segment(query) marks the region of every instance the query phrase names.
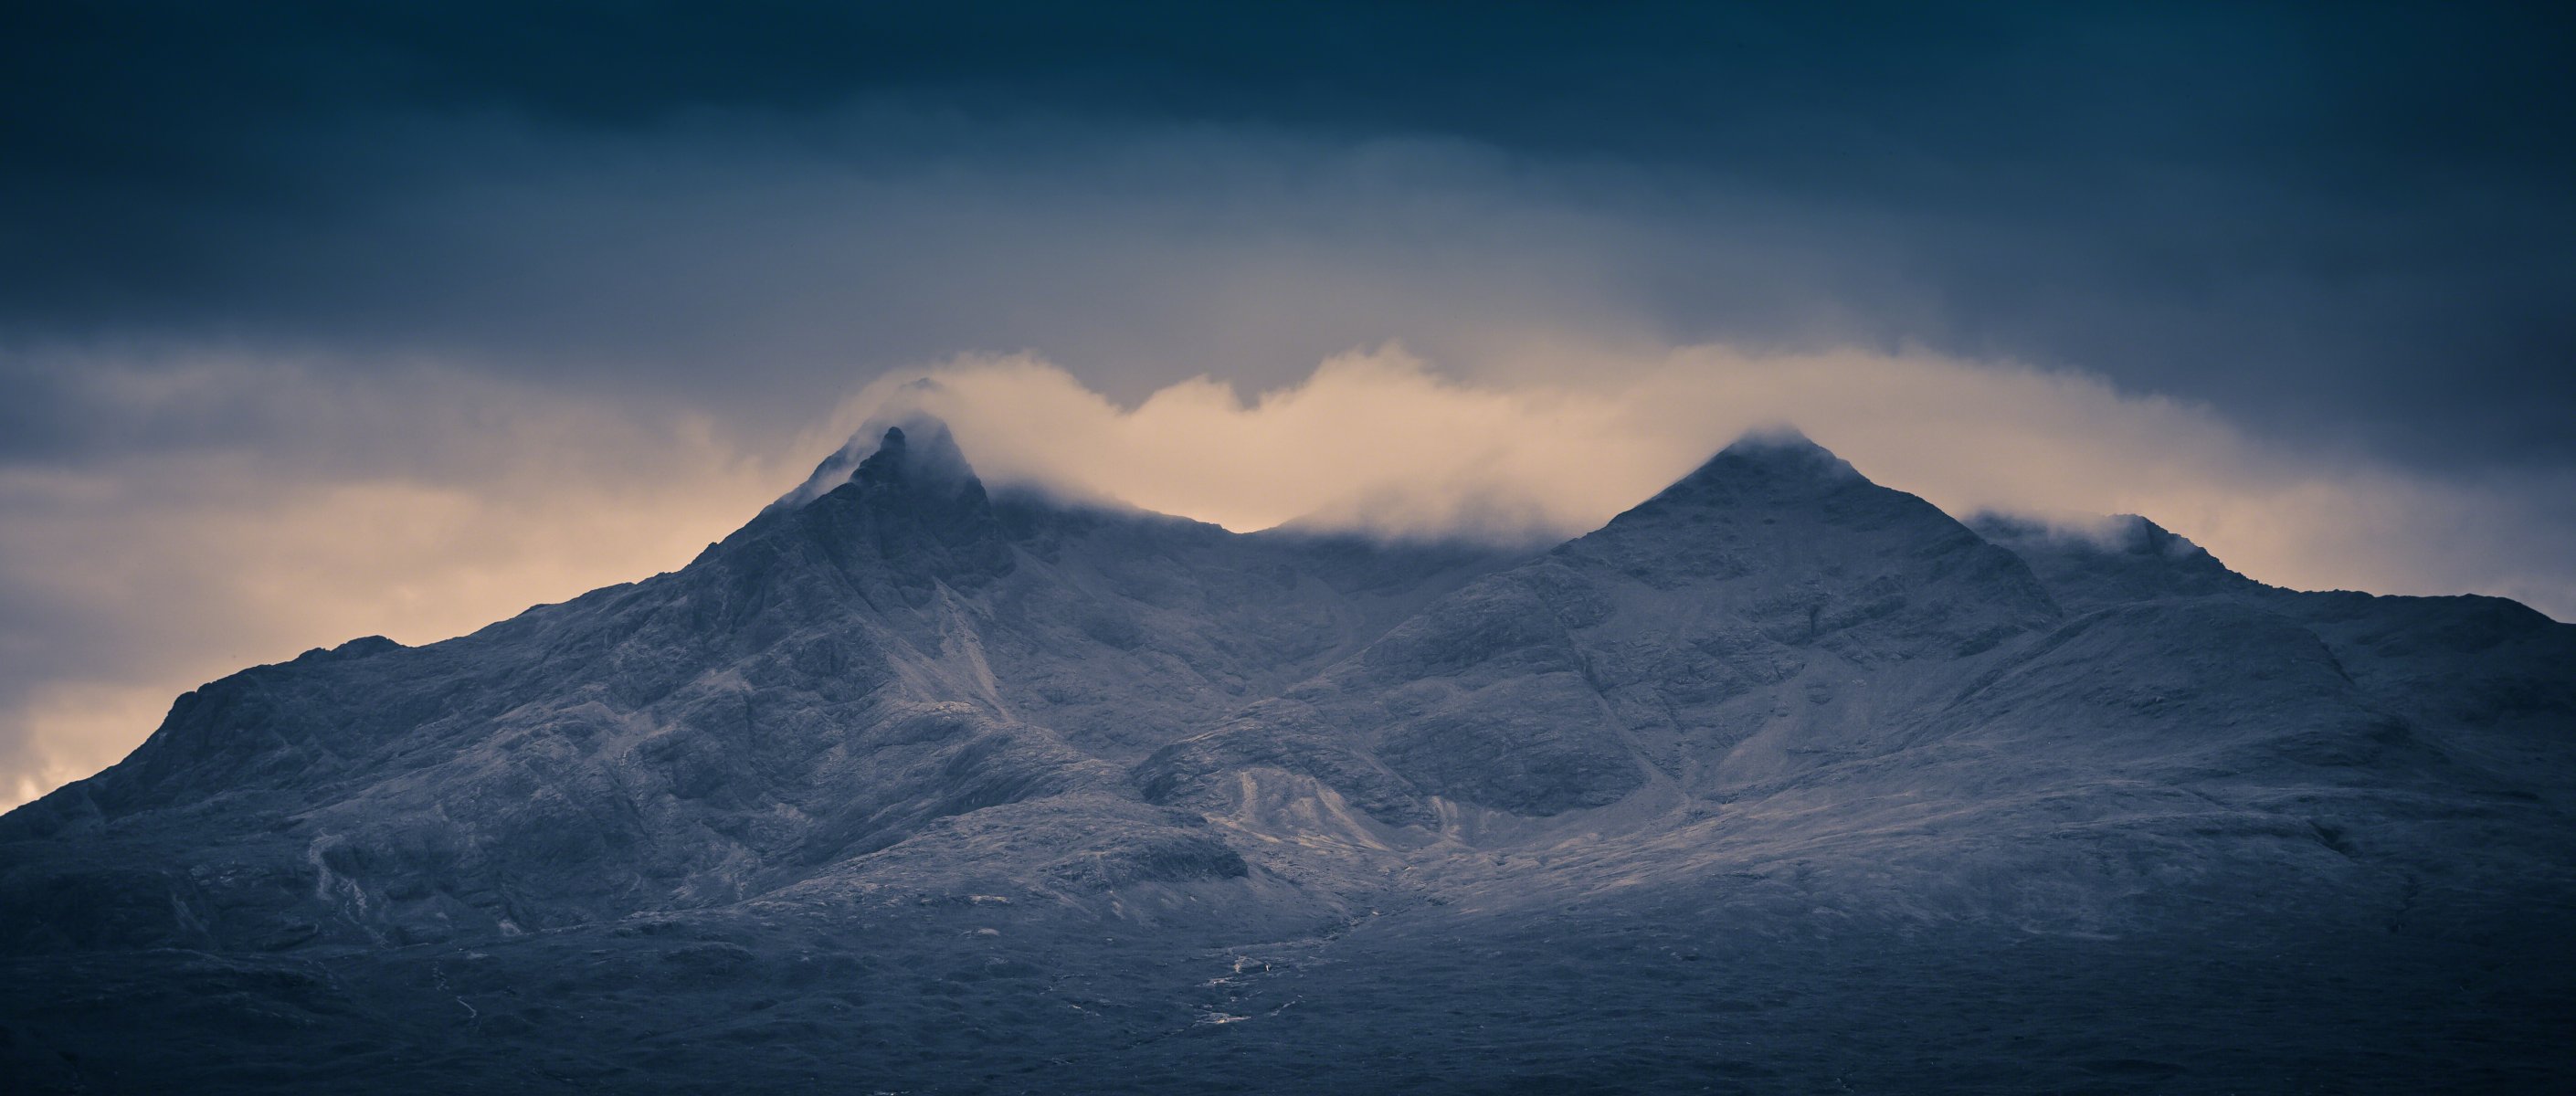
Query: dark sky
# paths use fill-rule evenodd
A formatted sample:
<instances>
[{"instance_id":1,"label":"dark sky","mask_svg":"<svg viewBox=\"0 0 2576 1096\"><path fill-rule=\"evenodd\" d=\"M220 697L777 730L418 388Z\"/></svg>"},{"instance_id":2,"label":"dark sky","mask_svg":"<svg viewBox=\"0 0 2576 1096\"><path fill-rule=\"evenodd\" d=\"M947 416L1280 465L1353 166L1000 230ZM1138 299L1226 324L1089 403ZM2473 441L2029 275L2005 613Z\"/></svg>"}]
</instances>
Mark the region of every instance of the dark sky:
<instances>
[{"instance_id":1,"label":"dark sky","mask_svg":"<svg viewBox=\"0 0 2576 1096\"><path fill-rule=\"evenodd\" d=\"M814 368L896 364L962 349L1039 349L1099 373L1122 396L1227 359L1254 378L1387 336L1443 345L1439 322L1329 304L1291 341L1168 322L1186 303L1149 275L1131 296L1067 284L1106 264L1080 222L1115 219L1151 268L1222 261L1223 244L1340 223L1370 226L1324 251L1412 250L1424 276L1490 270L1515 241L1438 224L1402 240L1404 183L1261 208L1265 183L1323 150L1411 140L1480 160L1473 184L1608 226L1578 242L1563 296L1665 340L1903 343L2101 373L2130 388L2213 402L2236 416L2442 465L2575 461L2576 135L2571 20L2560 5L1400 5L437 4L18 4L0 41L0 344L21 351L0 379L13 452L104 444L74 381L26 359L29 348L132 339L454 355L512 374L694 390L721 364L728 398L794 400ZM812 192L762 190L769 175L906 181L954 164L974 193L952 223L867 225L860 258L800 250L793 227ZM1118 150L1158 139L1202 142L1175 173L1122 179Z\"/></svg>"},{"instance_id":2,"label":"dark sky","mask_svg":"<svg viewBox=\"0 0 2576 1096\"><path fill-rule=\"evenodd\" d=\"M2567 4L1437 4L129 3L59 0L0 11L0 806L97 770L140 740L177 692L238 667L373 632L416 643L687 560L837 447L867 394L941 368L987 464L1218 520L1269 521L1365 487L1378 512L1439 516L1488 499L1549 500L1564 524L1616 511L1752 422L1793 419L1887 481L1941 501L2073 514L2136 506L2268 581L2518 596L2564 618L2576 597L2576 20Z\"/></svg>"}]
</instances>

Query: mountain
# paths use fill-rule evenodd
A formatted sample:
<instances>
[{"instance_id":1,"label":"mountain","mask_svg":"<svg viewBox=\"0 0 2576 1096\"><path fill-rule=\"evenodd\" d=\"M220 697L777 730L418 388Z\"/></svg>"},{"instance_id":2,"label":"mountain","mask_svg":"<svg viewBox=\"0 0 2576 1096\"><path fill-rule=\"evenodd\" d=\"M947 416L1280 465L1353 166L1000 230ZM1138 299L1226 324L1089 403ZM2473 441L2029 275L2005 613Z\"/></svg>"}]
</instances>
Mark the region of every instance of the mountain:
<instances>
[{"instance_id":1,"label":"mountain","mask_svg":"<svg viewBox=\"0 0 2576 1096\"><path fill-rule=\"evenodd\" d=\"M1732 787L1757 774L1801 767L1785 750L1825 750L1826 736L1868 728L1880 706L1909 704L1917 674L1884 672L1899 665L1946 665L2053 621L2058 611L2027 567L1918 498L1877 487L1811 442L1742 442L1606 527L1517 567L1486 577L1403 624L1350 660L1157 756L1146 791L1166 797L1270 758L1319 759L1382 822L1431 823L1447 809L1481 809L1538 817L1624 801L1649 790L1688 797Z\"/></svg>"},{"instance_id":2,"label":"mountain","mask_svg":"<svg viewBox=\"0 0 2576 1096\"><path fill-rule=\"evenodd\" d=\"M2143 518L2073 534L1994 515L1963 523L1791 434L1749 438L1595 532L1543 551L1224 529L1107 504L986 489L942 426L920 420L853 447L691 564L417 649L371 637L190 692L128 760L0 819L0 1062L35 1091L584 1090L992 1091L2564 1090L2572 1065L2576 630L2504 600L2294 592L2260 585Z\"/></svg>"}]
</instances>

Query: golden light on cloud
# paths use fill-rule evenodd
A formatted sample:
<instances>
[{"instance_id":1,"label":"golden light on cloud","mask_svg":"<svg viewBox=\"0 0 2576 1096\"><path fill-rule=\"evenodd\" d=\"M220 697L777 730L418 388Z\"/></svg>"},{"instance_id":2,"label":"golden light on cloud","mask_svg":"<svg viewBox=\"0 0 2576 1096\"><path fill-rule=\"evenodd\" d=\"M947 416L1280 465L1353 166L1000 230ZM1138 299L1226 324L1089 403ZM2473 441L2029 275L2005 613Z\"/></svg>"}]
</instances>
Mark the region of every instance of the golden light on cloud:
<instances>
[{"instance_id":1,"label":"golden light on cloud","mask_svg":"<svg viewBox=\"0 0 2576 1096\"><path fill-rule=\"evenodd\" d=\"M1920 494L1958 515L1993 508L2069 523L2113 513L2142 513L2194 538L2244 572L2281 585L2410 593L2496 592L2563 615L2576 606L2576 580L2525 570L2531 539L2547 535L2519 501L2533 492L2414 474L2341 455L2265 446L2202 406L2122 392L2092 377L1930 355L1850 352L1761 355L1706 345L1644 355L1598 350L1544 372L1575 381L1483 383L1453 378L1396 348L1337 356L1296 386L1249 395L1205 378L1162 389L1132 408L1120 408L1059 367L1028 357L963 360L916 378L888 377L854 399L840 417L852 425L914 406L946 419L988 479L1046 484L1250 530L1295 520L1415 537L1453 532L1579 534L1641 500L1747 429L1792 424L1881 482Z\"/></svg>"}]
</instances>

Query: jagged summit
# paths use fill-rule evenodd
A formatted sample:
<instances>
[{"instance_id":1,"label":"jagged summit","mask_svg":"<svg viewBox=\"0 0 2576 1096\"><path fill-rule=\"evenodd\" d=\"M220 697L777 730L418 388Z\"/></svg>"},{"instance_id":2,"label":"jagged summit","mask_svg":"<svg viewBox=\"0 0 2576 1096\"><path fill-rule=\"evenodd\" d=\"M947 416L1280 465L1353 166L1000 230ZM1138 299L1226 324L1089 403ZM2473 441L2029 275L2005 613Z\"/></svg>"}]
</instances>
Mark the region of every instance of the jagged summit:
<instances>
[{"instance_id":1,"label":"jagged summit","mask_svg":"<svg viewBox=\"0 0 2576 1096\"><path fill-rule=\"evenodd\" d=\"M953 493L970 483L981 484L947 427L935 420L916 421L909 436L902 426L887 427L876 450L853 470L848 482L866 487L945 491Z\"/></svg>"},{"instance_id":2,"label":"jagged summit","mask_svg":"<svg viewBox=\"0 0 2576 1096\"><path fill-rule=\"evenodd\" d=\"M925 414L913 413L890 423L882 418L856 431L844 445L820 462L804 481L769 505L768 511L803 506L849 483L885 485L907 483L953 494L969 483L981 484L945 422Z\"/></svg>"},{"instance_id":3,"label":"jagged summit","mask_svg":"<svg viewBox=\"0 0 2576 1096\"><path fill-rule=\"evenodd\" d=\"M887 598L914 606L925 602L942 583L959 589L979 586L1017 566L1012 545L988 493L942 422L919 416L886 428L862 458L848 459L861 448L855 440L822 465L806 483L700 557L763 589L782 582L796 588L828 574L882 606ZM826 596L809 590L801 598Z\"/></svg>"}]
</instances>

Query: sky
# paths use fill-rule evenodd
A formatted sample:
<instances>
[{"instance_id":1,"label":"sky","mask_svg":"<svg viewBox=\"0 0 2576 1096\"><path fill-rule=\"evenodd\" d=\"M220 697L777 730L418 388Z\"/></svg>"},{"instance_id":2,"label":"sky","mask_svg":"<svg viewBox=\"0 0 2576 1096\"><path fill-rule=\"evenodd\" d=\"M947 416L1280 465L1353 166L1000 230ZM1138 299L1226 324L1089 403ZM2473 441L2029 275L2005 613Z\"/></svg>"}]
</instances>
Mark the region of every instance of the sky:
<instances>
[{"instance_id":1,"label":"sky","mask_svg":"<svg viewBox=\"0 0 2576 1096\"><path fill-rule=\"evenodd\" d=\"M2092 514L2143 512L2266 582L2404 593L2492 592L2576 620L2576 74L2576 21L2553 6L2453 4L1128 4L494 4L17 4L0 17L0 806L98 770L146 736L177 693L239 668L373 633L417 643L687 561L896 404L939 412L989 479L1043 483L1250 529L1295 519L1401 535L1566 536L1633 504L1747 428L1793 424L1876 478L1962 513L1995 507L2080 525Z\"/></svg>"}]
</instances>

